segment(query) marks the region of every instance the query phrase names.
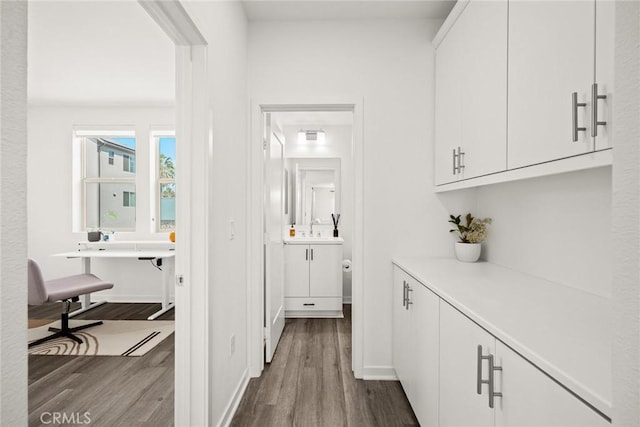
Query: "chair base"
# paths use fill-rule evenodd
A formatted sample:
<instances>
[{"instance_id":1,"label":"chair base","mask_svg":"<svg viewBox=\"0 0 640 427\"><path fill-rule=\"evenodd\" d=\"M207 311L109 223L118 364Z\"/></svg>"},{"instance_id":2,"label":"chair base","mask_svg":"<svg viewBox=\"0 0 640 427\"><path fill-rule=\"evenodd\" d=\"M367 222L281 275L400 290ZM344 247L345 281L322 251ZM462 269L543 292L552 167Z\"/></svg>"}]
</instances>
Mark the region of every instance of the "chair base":
<instances>
[{"instance_id":1,"label":"chair base","mask_svg":"<svg viewBox=\"0 0 640 427\"><path fill-rule=\"evenodd\" d=\"M29 348L57 338L65 337L71 339L79 344L83 343L82 339L72 333L95 326L103 324L103 321L98 321L88 324L72 328L68 328L68 318L62 320L62 328L56 328L50 327L48 331L55 332L54 334L40 339L32 342L28 344ZM63 320L67 320L66 322Z\"/></svg>"}]
</instances>

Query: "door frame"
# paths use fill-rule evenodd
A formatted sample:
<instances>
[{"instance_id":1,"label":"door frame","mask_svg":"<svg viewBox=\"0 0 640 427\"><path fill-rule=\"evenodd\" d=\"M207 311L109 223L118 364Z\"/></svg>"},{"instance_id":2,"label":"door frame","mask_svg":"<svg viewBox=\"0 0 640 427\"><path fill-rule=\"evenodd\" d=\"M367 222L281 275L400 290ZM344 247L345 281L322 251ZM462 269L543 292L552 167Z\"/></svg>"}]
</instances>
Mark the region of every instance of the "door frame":
<instances>
[{"instance_id":1,"label":"door frame","mask_svg":"<svg viewBox=\"0 0 640 427\"><path fill-rule=\"evenodd\" d=\"M176 174L176 185L180 190L177 196L176 211L176 233L179 237L176 242L175 272L176 276L175 299L175 376L174 425L211 425L211 413L209 402L209 392L212 383L209 373L209 313L208 304L209 262L208 249L210 240L209 213L212 209L209 182L213 167L212 142L210 137L211 119L208 105L207 58L208 43L179 1L153 0L137 0L143 8L175 44L176 88L176 137L179 142L176 148L176 158L180 168Z\"/></svg>"},{"instance_id":2,"label":"door frame","mask_svg":"<svg viewBox=\"0 0 640 427\"><path fill-rule=\"evenodd\" d=\"M264 303L263 280L264 263L262 253L264 242L264 233L262 222L264 215L263 188L264 184L262 126L263 112L318 112L347 111L353 113L353 140L352 149L354 169L354 205L353 264L357 267L352 270L352 369L356 378L363 378L364 320L364 211L364 150L363 135L364 99L360 97L324 99L320 97L313 97L307 102L301 102L300 98L293 100L275 100L273 96L271 101L251 100L250 131L248 141L249 164L247 181L249 200L247 213L248 223L247 243L248 311L248 346L249 376L259 378L264 368Z\"/></svg>"}]
</instances>

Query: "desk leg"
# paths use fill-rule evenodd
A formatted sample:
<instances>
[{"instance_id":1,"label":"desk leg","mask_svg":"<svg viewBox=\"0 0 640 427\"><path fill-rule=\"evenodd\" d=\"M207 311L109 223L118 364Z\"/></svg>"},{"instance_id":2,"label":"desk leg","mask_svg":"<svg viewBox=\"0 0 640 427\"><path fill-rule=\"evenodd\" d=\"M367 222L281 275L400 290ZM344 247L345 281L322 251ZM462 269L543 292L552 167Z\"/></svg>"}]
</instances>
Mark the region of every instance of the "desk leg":
<instances>
[{"instance_id":1,"label":"desk leg","mask_svg":"<svg viewBox=\"0 0 640 427\"><path fill-rule=\"evenodd\" d=\"M174 302L170 302L170 294L172 282L173 273L174 269L174 258L170 258L168 259L164 259L164 264L162 274L162 308L158 311L148 317L148 320L154 320L158 317L165 313L174 308Z\"/></svg>"},{"instance_id":2,"label":"desk leg","mask_svg":"<svg viewBox=\"0 0 640 427\"><path fill-rule=\"evenodd\" d=\"M91 299L90 294L85 294L80 297L81 303L81 308L77 310L73 311L69 313L69 318L76 316L98 306L105 304L108 301L102 301L91 303ZM87 257L82 259L83 267L83 274L91 274L91 258Z\"/></svg>"}]
</instances>

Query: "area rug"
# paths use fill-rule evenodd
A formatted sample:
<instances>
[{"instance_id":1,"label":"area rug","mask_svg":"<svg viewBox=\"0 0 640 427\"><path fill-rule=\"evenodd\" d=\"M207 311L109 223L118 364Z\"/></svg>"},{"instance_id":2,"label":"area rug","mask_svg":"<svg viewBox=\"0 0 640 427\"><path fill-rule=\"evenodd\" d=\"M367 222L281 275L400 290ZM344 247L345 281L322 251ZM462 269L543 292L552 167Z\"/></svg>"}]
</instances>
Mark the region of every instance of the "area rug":
<instances>
[{"instance_id":1,"label":"area rug","mask_svg":"<svg viewBox=\"0 0 640 427\"><path fill-rule=\"evenodd\" d=\"M62 355L85 356L141 356L145 354L174 332L174 321L121 320L113 321L105 320L103 324L76 332L75 335L82 339L83 343L79 344L69 338L60 338L46 342L29 349L29 354L36 355ZM38 339L53 334L47 330L50 326L58 328L61 322L57 322L28 330L29 343ZM70 320L70 328L93 322L96 320Z\"/></svg>"}]
</instances>

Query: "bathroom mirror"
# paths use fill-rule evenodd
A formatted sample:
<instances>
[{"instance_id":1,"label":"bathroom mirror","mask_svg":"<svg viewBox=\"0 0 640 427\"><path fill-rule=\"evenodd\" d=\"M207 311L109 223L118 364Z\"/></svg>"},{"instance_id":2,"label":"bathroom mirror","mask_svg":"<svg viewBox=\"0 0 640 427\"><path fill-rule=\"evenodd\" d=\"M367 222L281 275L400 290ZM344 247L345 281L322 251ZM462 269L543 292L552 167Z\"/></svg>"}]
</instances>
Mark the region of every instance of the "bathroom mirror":
<instances>
[{"instance_id":1,"label":"bathroom mirror","mask_svg":"<svg viewBox=\"0 0 640 427\"><path fill-rule=\"evenodd\" d=\"M339 159L300 159L295 165L295 189L292 193L292 205L296 224L303 225L315 224L333 226L331 214L340 213L340 205L339 188L340 174Z\"/></svg>"}]
</instances>

